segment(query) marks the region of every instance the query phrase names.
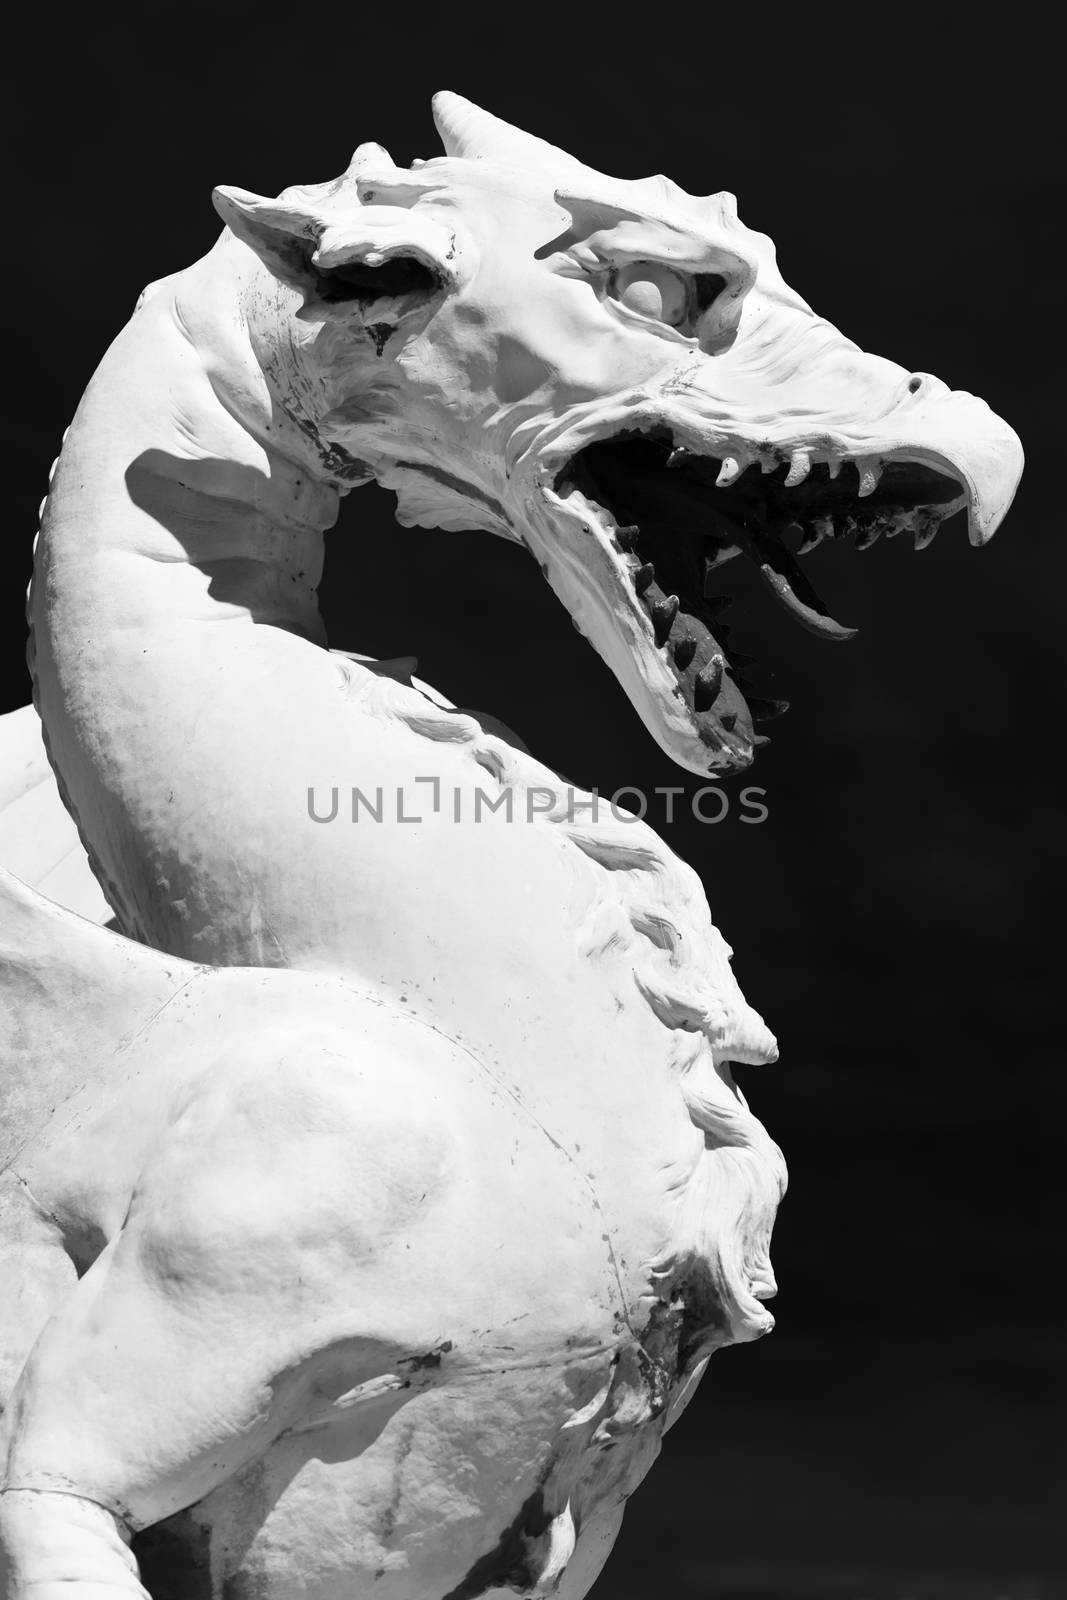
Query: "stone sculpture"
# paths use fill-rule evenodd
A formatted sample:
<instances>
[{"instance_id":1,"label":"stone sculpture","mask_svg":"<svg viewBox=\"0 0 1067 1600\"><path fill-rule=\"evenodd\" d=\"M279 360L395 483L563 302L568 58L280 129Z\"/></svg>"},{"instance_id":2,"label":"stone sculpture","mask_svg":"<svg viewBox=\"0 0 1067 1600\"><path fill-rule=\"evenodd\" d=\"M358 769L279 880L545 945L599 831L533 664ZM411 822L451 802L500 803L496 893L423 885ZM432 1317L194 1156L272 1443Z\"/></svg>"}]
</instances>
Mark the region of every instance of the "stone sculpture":
<instances>
[{"instance_id":1,"label":"stone sculpture","mask_svg":"<svg viewBox=\"0 0 1067 1600\"><path fill-rule=\"evenodd\" d=\"M713 606L718 566L748 556L785 612L831 641L847 637L806 581L786 538L911 532L921 545L964 503L976 543L1004 517L1022 465L1017 439L980 401L856 349L785 286L768 240L741 225L730 195L693 199L665 178L616 182L449 94L434 103L445 156L399 169L378 145L361 145L343 177L266 200L233 188L215 194L227 230L205 260L149 288L91 383L53 471L29 601L35 698L59 790L116 921L66 879L83 919L9 872L2 879L5 976L2 1369L7 1463L0 1532L12 1600L90 1600L147 1593L282 1600L373 1594L386 1600L587 1593L612 1544L625 1506L715 1348L770 1329L768 1237L785 1176L780 1155L734 1085L730 1063L774 1060L774 1038L741 997L697 879L648 829L578 795L501 731L411 678L410 667L327 650L314 595L340 496L372 478L396 491L401 524L480 528L524 543L668 755L697 775L741 770L753 759L755 716ZM19 754L8 865L25 866L28 822L51 804L27 712L0 734ZM305 798L340 787L388 797L380 824L316 823Z\"/></svg>"}]
</instances>

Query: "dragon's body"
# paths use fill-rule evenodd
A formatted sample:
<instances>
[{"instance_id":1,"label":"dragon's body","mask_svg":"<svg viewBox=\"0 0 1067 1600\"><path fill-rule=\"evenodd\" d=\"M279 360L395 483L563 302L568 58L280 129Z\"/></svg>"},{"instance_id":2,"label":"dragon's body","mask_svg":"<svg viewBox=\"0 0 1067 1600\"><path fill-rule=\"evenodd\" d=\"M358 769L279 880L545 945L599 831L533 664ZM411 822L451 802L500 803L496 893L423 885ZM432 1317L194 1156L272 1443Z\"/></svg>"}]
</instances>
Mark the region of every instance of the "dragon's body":
<instances>
[{"instance_id":1,"label":"dragon's body","mask_svg":"<svg viewBox=\"0 0 1067 1600\"><path fill-rule=\"evenodd\" d=\"M222 192L230 229L203 262L153 287L96 374L69 433L48 497L30 604L35 697L61 792L127 939L85 927L63 931L72 1000L55 977L59 916L9 882L13 990L37 1028L17 1036L5 1181L14 1310L4 1330L14 1397L0 1537L25 1600L95 1600L97 1583L140 1593L122 1538L192 1507L172 1528L188 1563L203 1555L211 1593L291 1600L372 1590L384 1600L586 1591L610 1545L624 1504L712 1348L767 1331L767 1238L784 1175L778 1154L731 1084L729 1062L774 1059L774 1041L740 996L696 879L642 824L614 815L403 673L326 651L314 593L340 495L373 476L397 490L405 520L484 527L527 544L668 751L694 772L744 766L754 750L749 708L709 618L678 606L690 568L647 513L656 560L592 493L606 473L643 523L650 495L640 452L668 444L698 466L670 492L719 516L716 551L754 553L779 600L817 631L842 633L805 592L773 524L783 500L831 516L843 461L882 524L926 533L966 495L981 536L1003 514L1016 468L1012 435L975 400L861 354L789 294L764 246L722 207L699 217L663 179L587 198L577 163L453 100L441 111L449 157L402 174L376 146L357 153L347 179L268 202ZM84 1040L41 1059L41 1044L101 992ZM745 467L782 462L774 490L745 488ZM315 822L306 798L342 794L337 820ZM611 293L589 295L591 260L609 262ZM353 787L385 813L347 820ZM616 456L622 438L638 438L639 471ZM736 478L738 514L720 510Z\"/></svg>"}]
</instances>

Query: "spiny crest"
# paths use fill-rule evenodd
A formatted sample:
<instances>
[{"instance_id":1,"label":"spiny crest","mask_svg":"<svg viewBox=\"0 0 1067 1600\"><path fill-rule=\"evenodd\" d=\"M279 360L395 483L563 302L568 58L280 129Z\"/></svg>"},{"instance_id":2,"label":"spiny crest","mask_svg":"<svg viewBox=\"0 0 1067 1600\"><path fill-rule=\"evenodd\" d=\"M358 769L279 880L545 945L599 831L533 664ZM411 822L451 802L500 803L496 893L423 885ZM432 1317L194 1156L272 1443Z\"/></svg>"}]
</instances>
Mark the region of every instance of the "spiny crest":
<instances>
[{"instance_id":1,"label":"spiny crest","mask_svg":"<svg viewBox=\"0 0 1067 1600\"><path fill-rule=\"evenodd\" d=\"M478 160L512 166L548 179L559 203L626 210L627 199L655 210L693 215L720 225L738 224L735 196L725 191L704 197L693 196L664 174L634 180L616 179L591 168L563 150L508 123L453 92L443 90L433 97L432 114L445 151L444 159ZM280 199L302 198L311 193L334 197L354 186L362 202L410 206L441 184L436 168L443 158L415 159L408 168L398 167L387 150L376 142L365 142L356 149L345 172L329 184L288 189Z\"/></svg>"},{"instance_id":2,"label":"spiny crest","mask_svg":"<svg viewBox=\"0 0 1067 1600\"><path fill-rule=\"evenodd\" d=\"M721 224L737 221L736 199L726 190L706 197L693 196L664 174L636 180L616 180L589 167L558 147L519 129L449 90L434 95L432 106L435 123L448 157L484 160L512 165L527 171L544 173L563 194L593 204L619 204L627 193L640 200L657 202L666 208L699 215Z\"/></svg>"}]
</instances>

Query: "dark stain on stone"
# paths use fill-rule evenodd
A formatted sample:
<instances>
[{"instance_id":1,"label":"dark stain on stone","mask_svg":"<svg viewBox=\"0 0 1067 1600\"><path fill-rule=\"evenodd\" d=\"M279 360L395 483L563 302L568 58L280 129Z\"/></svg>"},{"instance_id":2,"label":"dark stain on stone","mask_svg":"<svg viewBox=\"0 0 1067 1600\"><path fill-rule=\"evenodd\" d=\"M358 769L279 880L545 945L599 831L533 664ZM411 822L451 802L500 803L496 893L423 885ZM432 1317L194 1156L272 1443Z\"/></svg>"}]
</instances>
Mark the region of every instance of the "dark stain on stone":
<instances>
[{"instance_id":1,"label":"dark stain on stone","mask_svg":"<svg viewBox=\"0 0 1067 1600\"><path fill-rule=\"evenodd\" d=\"M484 505L497 514L506 522L507 518L504 509L499 502L473 485L443 470L422 462L399 460L395 463L397 468L419 473L432 479L458 495Z\"/></svg>"},{"instance_id":2,"label":"dark stain on stone","mask_svg":"<svg viewBox=\"0 0 1067 1600\"><path fill-rule=\"evenodd\" d=\"M454 1347L452 1340L445 1340L438 1346L426 1353L403 1359L399 1365L418 1371L440 1367L443 1356L451 1352Z\"/></svg>"},{"instance_id":3,"label":"dark stain on stone","mask_svg":"<svg viewBox=\"0 0 1067 1600\"><path fill-rule=\"evenodd\" d=\"M705 1260L696 1253L689 1253L677 1263L672 1278L671 1312L682 1311L677 1343L677 1370L679 1378L686 1376L707 1352L709 1344L731 1338L731 1320L717 1284Z\"/></svg>"},{"instance_id":4,"label":"dark stain on stone","mask_svg":"<svg viewBox=\"0 0 1067 1600\"><path fill-rule=\"evenodd\" d=\"M363 483L374 476L369 464L355 457L341 445L324 440L314 424L291 407L279 401L279 407L294 425L306 436L317 452L327 470L343 480Z\"/></svg>"},{"instance_id":5,"label":"dark stain on stone","mask_svg":"<svg viewBox=\"0 0 1067 1600\"><path fill-rule=\"evenodd\" d=\"M396 330L393 326L387 323L374 323L367 325L367 332L374 341L376 356L381 359L384 349L389 339Z\"/></svg>"}]
</instances>

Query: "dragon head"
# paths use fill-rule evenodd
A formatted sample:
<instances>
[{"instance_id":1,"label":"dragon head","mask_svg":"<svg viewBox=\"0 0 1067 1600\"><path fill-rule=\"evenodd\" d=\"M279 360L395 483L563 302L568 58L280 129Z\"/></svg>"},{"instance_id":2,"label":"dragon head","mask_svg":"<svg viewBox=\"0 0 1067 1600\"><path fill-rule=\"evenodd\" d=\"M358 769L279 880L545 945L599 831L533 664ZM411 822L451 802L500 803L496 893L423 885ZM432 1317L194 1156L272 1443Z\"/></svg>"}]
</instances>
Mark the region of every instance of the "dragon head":
<instances>
[{"instance_id":1,"label":"dragon head","mask_svg":"<svg viewBox=\"0 0 1067 1600\"><path fill-rule=\"evenodd\" d=\"M740 223L730 194L694 198L665 177L615 181L451 94L439 94L433 108L446 155L399 169L379 145L361 145L342 178L266 200L233 188L215 192L220 215L268 269L275 288L248 301L249 330L273 397L340 488L373 478L398 494L398 519L407 526L483 527L527 546L578 626L613 670L664 752L693 773L740 771L752 761L759 715L778 709L748 697L721 613L721 566L738 555L755 563L771 599L799 624L832 642L852 635L830 615L798 563L822 538L853 536L860 547L884 533L908 532L928 544L945 518L966 506L972 543L987 541L1009 508L1023 465L1018 437L979 399L861 350L815 314L779 275L771 240Z\"/></svg>"}]
</instances>

